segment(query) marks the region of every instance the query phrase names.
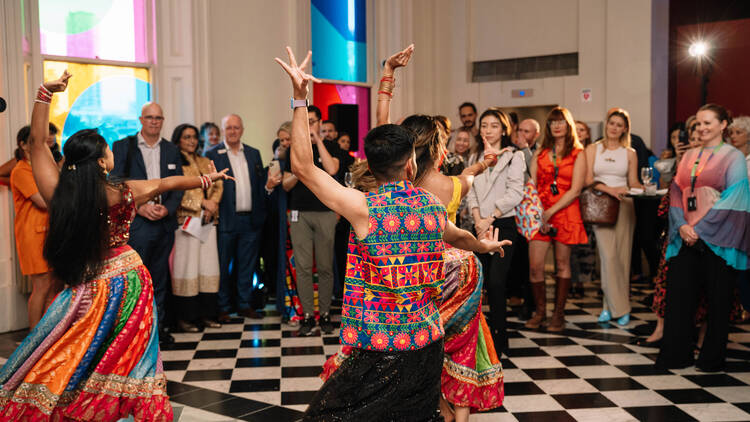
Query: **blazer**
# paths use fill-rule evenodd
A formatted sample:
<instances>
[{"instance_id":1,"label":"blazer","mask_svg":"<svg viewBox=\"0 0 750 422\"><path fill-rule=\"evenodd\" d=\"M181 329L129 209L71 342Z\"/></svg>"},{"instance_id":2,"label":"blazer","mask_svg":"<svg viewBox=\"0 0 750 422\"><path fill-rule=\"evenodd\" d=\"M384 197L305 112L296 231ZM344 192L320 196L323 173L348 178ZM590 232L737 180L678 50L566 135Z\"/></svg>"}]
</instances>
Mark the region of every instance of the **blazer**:
<instances>
[{"instance_id":1,"label":"blazer","mask_svg":"<svg viewBox=\"0 0 750 422\"><path fill-rule=\"evenodd\" d=\"M515 216L515 208L521 201L523 197L524 176L526 172L526 163L524 154L520 149L512 152L506 152L499 156L496 164L491 171L487 170L483 173L475 177L472 187L467 196L468 209L479 208L481 218L486 218L493 214L496 209L501 213L500 218Z\"/></svg>"},{"instance_id":2,"label":"blazer","mask_svg":"<svg viewBox=\"0 0 750 422\"><path fill-rule=\"evenodd\" d=\"M252 205L250 226L241 227L236 215L236 189L235 182L228 179L223 182L224 191L219 206L219 219L218 230L222 232L255 230L261 228L265 221L267 204L267 198L265 186L267 176L263 166L259 150L243 143L242 147L248 166L248 171L250 176ZM234 176L229 159L226 145L223 141L206 151L206 157L213 161L218 172L229 167L228 175Z\"/></svg>"},{"instance_id":3,"label":"blazer","mask_svg":"<svg viewBox=\"0 0 750 422\"><path fill-rule=\"evenodd\" d=\"M138 147L137 133L122 139L113 143L112 149L114 157L114 166L111 175L128 180L147 180L146 168L142 153ZM161 226L165 231L172 232L177 229L176 211L180 204L183 196L183 191L171 191L161 194L161 202L168 210L168 216L158 221L152 221L137 215L131 225L131 231L137 231L144 227L151 226ZM179 175L183 175L182 162L178 148L162 137L160 145L160 178Z\"/></svg>"}]
</instances>

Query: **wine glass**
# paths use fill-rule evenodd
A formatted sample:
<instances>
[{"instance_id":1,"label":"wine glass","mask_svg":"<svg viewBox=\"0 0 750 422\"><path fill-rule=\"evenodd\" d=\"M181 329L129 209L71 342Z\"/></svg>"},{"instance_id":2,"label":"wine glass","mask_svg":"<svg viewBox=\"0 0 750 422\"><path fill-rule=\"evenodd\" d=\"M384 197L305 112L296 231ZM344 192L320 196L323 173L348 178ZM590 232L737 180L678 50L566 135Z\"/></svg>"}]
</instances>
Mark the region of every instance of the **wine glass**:
<instances>
[{"instance_id":1,"label":"wine glass","mask_svg":"<svg viewBox=\"0 0 750 422\"><path fill-rule=\"evenodd\" d=\"M644 185L649 185L653 176L653 169L650 167L644 167L642 168L641 169L641 176L642 182Z\"/></svg>"},{"instance_id":2,"label":"wine glass","mask_svg":"<svg viewBox=\"0 0 750 422\"><path fill-rule=\"evenodd\" d=\"M353 177L351 172L346 172L344 176L344 182L347 187L353 187Z\"/></svg>"}]
</instances>

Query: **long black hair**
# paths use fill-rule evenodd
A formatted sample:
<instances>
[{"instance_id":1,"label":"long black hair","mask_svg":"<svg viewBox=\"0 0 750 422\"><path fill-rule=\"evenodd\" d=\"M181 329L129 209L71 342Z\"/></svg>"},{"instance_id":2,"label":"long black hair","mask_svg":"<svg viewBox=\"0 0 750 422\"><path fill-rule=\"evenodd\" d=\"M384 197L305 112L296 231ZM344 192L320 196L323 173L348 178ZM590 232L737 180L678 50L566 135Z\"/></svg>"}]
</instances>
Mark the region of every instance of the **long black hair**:
<instances>
[{"instance_id":1,"label":"long black hair","mask_svg":"<svg viewBox=\"0 0 750 422\"><path fill-rule=\"evenodd\" d=\"M49 227L44 247L44 256L57 278L70 285L82 284L99 271L108 248L109 223L106 187L108 183L106 175L97 160L105 156L108 146L105 140L96 129L85 129L77 132L68 139L63 148L66 161L60 174L59 181L48 208L49 218Z\"/></svg>"},{"instance_id":2,"label":"long black hair","mask_svg":"<svg viewBox=\"0 0 750 422\"><path fill-rule=\"evenodd\" d=\"M182 165L189 165L188 159L185 153L183 153L180 147L180 143L183 132L187 129L193 129L198 137L198 144L196 148L195 154L202 155L200 150L201 146L200 135L198 128L193 125L186 123L184 123L179 125L175 128L171 137L171 142L177 147L180 152L182 160Z\"/></svg>"},{"instance_id":3,"label":"long black hair","mask_svg":"<svg viewBox=\"0 0 750 422\"><path fill-rule=\"evenodd\" d=\"M492 116L498 119L502 126L500 144L499 149L501 149L509 147L514 149L516 148L512 141L511 134L512 129L511 118L509 115L500 109L495 107L490 107L482 113L478 121L479 130L481 134L481 123L483 119L489 116ZM479 133L476 139L478 146L477 150L478 152L477 157L480 159L484 150L484 143Z\"/></svg>"}]
</instances>

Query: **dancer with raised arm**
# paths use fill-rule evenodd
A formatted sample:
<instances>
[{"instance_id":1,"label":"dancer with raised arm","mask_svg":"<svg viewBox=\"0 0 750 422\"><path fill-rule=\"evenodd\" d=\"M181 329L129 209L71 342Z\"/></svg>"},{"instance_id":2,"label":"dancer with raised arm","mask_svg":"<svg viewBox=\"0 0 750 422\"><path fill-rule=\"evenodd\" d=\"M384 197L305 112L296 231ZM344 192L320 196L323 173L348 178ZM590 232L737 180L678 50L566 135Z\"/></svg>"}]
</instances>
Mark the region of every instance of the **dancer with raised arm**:
<instances>
[{"instance_id":1,"label":"dancer with raised arm","mask_svg":"<svg viewBox=\"0 0 750 422\"><path fill-rule=\"evenodd\" d=\"M491 331L481 310L484 271L478 258L470 251L447 245L444 253L445 279L439 310L446 332L444 349L445 353L441 378L441 396L440 407L445 420L468 421L470 410L483 411L502 406L503 397L503 377L502 368ZM499 155L507 162L512 153L506 150L500 151L491 147L485 138L482 158L457 176L446 176L439 172L440 162L445 153L446 146L440 136L438 121L430 116L413 115L406 118L401 125L416 133L415 149L418 168L414 184L433 194L446 207L449 220L454 223L461 201L471 190L475 177L497 164ZM407 65L415 47L411 45L404 50L395 54L386 61L378 94L377 115L378 125L390 122L390 107L395 81L394 71L398 68ZM509 235L500 233L505 241ZM506 337L503 329L501 336Z\"/></svg>"},{"instance_id":2,"label":"dancer with raised arm","mask_svg":"<svg viewBox=\"0 0 750 422\"><path fill-rule=\"evenodd\" d=\"M50 220L44 255L55 275L67 285L34 328L0 370L0 421L35 420L83 420L112 421L131 416L137 421L172 421L172 410L166 392L166 383L158 346L157 318L151 278L137 253L128 246L129 228L137 206L166 191L208 187L216 180L227 177L224 172L213 172L201 177L176 176L145 181L108 181L108 173L113 167L113 154L104 138L94 129L84 129L73 134L64 145L65 165L59 170L46 143L50 104L53 93L64 91L71 75L66 72L57 80L44 83L39 89L32 113L30 149L32 171L40 193L49 209Z\"/></svg>"},{"instance_id":3,"label":"dancer with raised arm","mask_svg":"<svg viewBox=\"0 0 750 422\"><path fill-rule=\"evenodd\" d=\"M365 138L365 151L370 169L378 184L377 191L366 194L343 186L313 163L307 118L308 83L315 79L304 70L311 57L310 52L299 66L288 47L289 63L275 59L289 75L293 86L292 106L294 110L291 156L292 170L322 202L352 223L348 250L345 289L342 310L341 343L351 348L351 354L330 377L313 398L302 420L442 420L438 410L444 332L437 306L443 281L443 240L469 250L502 253L504 243L487 236L481 241L447 221L445 207L430 193L412 185L416 170L413 133L397 125L383 125L372 130Z\"/></svg>"}]
</instances>

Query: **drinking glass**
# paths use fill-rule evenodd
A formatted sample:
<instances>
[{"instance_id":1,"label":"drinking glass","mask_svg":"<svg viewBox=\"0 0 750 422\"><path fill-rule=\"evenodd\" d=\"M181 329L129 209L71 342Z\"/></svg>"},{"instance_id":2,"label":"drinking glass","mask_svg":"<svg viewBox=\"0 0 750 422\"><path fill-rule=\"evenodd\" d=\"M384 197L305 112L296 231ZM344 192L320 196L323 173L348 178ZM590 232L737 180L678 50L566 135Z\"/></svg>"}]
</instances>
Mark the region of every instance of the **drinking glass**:
<instances>
[{"instance_id":1,"label":"drinking glass","mask_svg":"<svg viewBox=\"0 0 750 422\"><path fill-rule=\"evenodd\" d=\"M642 168L641 169L641 175L642 183L645 185L651 184L650 183L653 176L653 169L650 167L644 167Z\"/></svg>"},{"instance_id":2,"label":"drinking glass","mask_svg":"<svg viewBox=\"0 0 750 422\"><path fill-rule=\"evenodd\" d=\"M351 172L346 172L344 176L344 182L347 187L353 187L353 177Z\"/></svg>"}]
</instances>

